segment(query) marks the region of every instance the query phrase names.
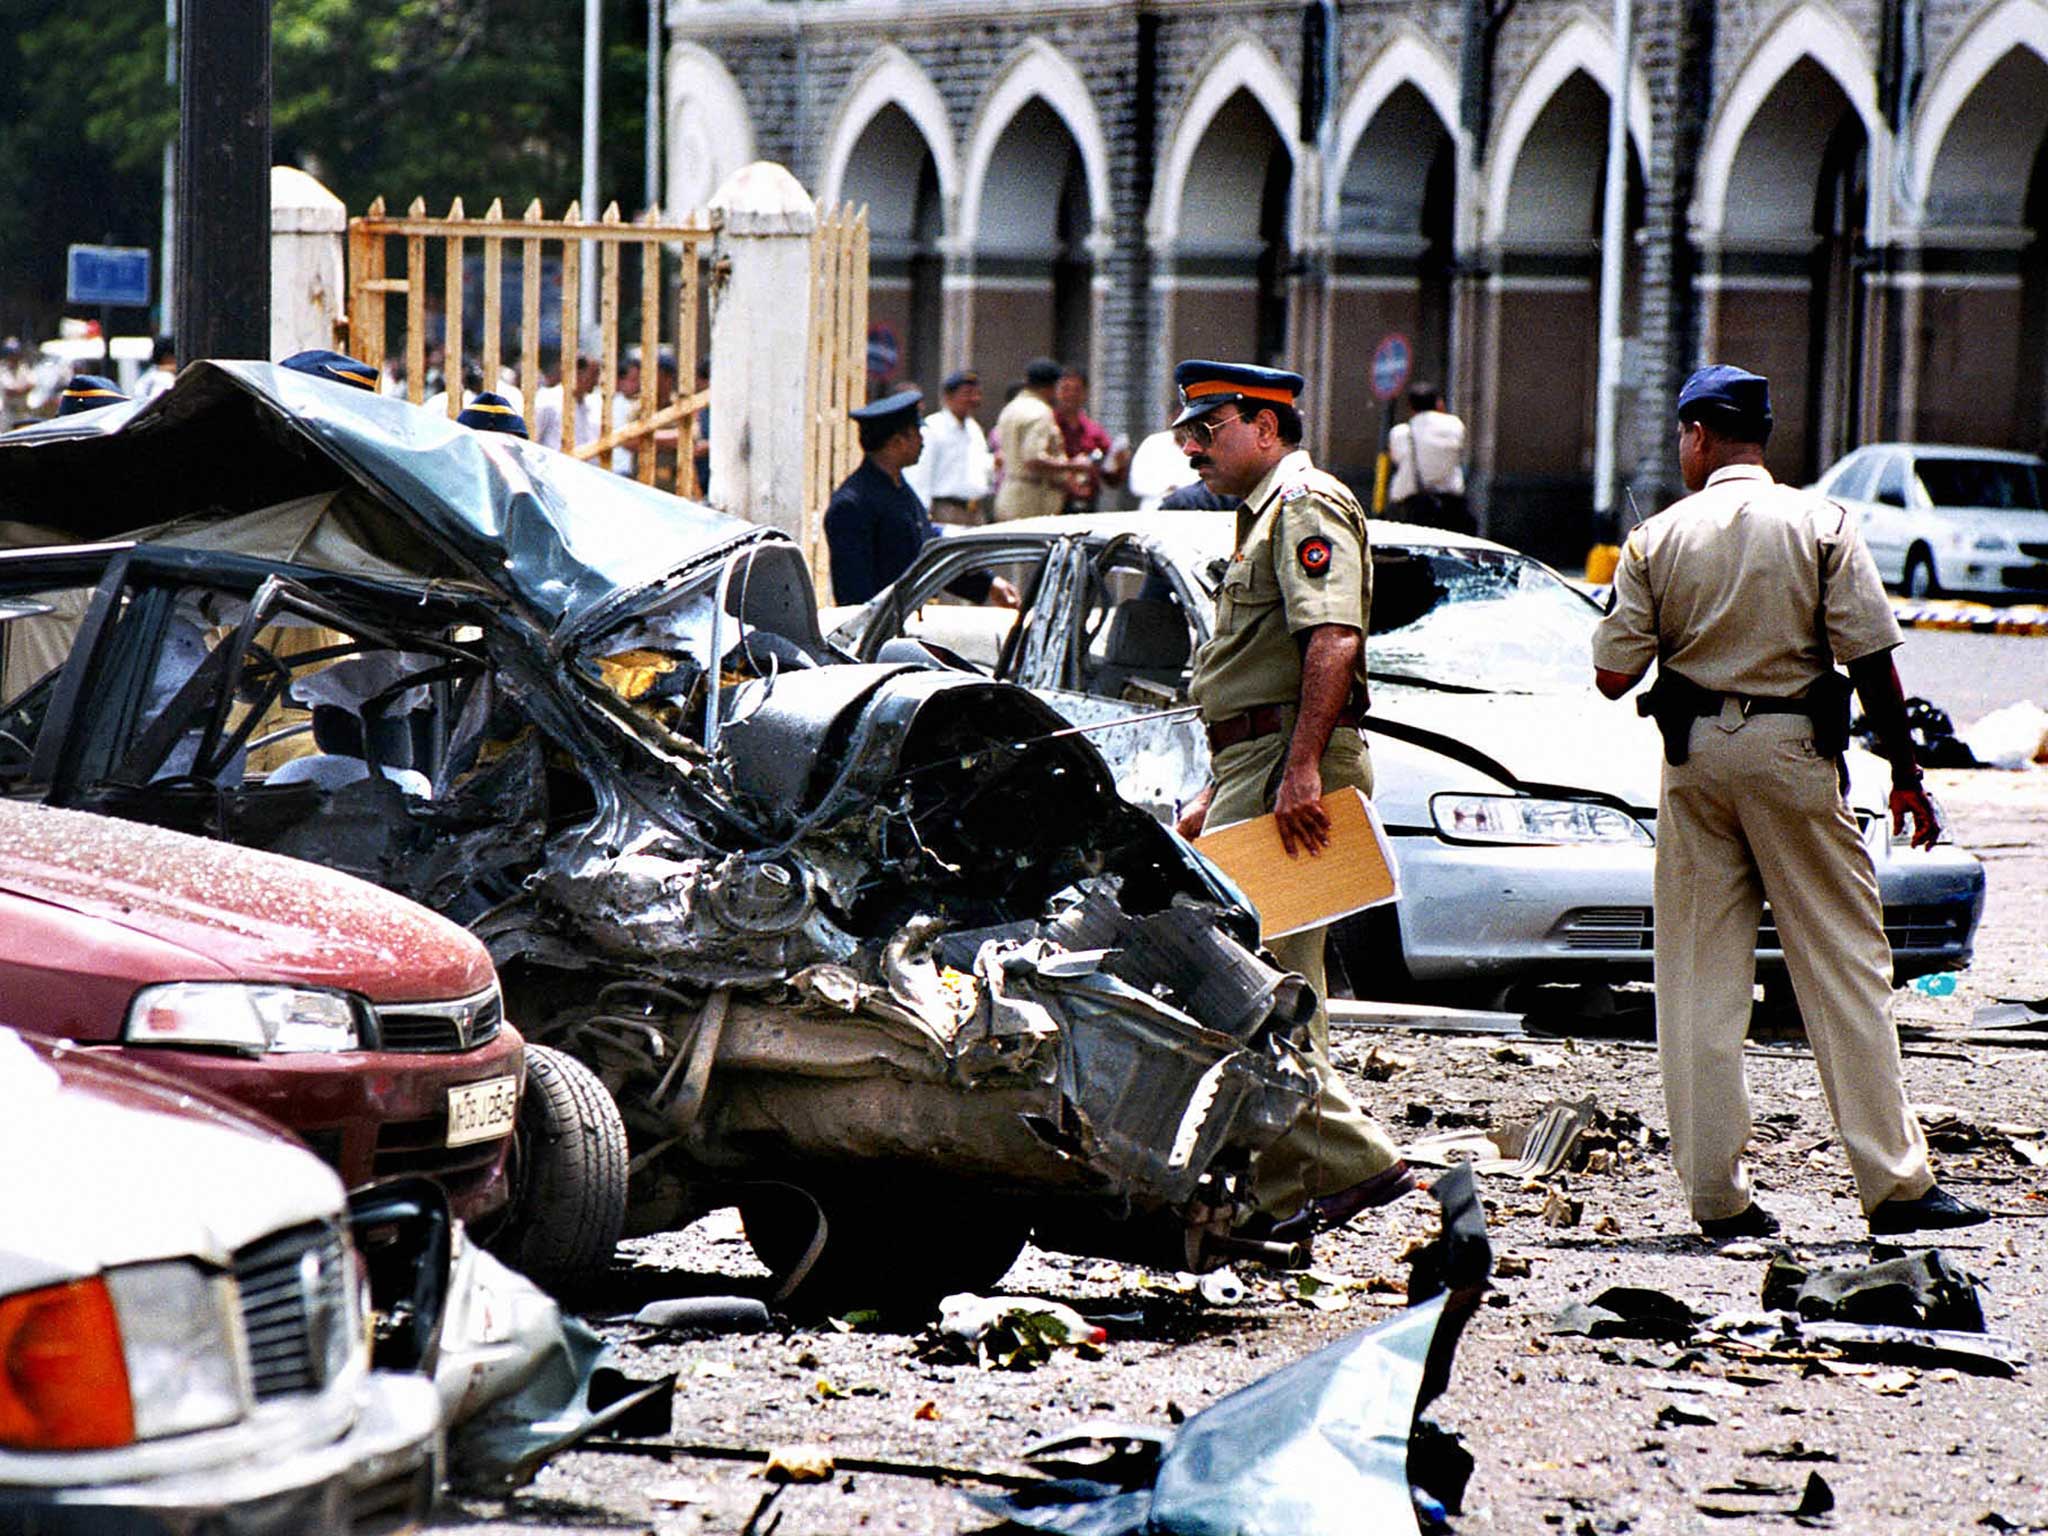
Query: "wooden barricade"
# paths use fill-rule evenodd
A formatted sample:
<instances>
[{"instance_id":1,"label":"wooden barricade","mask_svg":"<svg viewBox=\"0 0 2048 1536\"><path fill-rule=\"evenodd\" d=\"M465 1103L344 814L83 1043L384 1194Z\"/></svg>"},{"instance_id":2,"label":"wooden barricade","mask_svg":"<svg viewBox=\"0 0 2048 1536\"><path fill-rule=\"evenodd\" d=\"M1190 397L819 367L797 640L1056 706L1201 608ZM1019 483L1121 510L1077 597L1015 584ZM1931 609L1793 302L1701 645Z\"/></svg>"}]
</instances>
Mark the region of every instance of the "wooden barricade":
<instances>
[{"instance_id":1,"label":"wooden barricade","mask_svg":"<svg viewBox=\"0 0 2048 1536\"><path fill-rule=\"evenodd\" d=\"M822 519L833 490L861 462L857 430L847 411L865 402L868 313L869 233L868 210L849 205L834 209L819 208L812 249L810 355L807 373L804 511L804 542L807 559L829 601L828 560Z\"/></svg>"},{"instance_id":2,"label":"wooden barricade","mask_svg":"<svg viewBox=\"0 0 2048 1536\"><path fill-rule=\"evenodd\" d=\"M353 356L381 368L387 352L387 300L404 299L402 345L408 398L424 404L432 270L437 261L442 274L442 319L449 416L460 413L468 304L467 243L474 240L481 248L480 361L486 391L499 389L508 331L515 349L518 384L529 434L535 431L538 395L543 387L540 316L544 265L550 256L559 264L562 374L573 379L573 358L596 359L597 430L583 433L566 387L557 447L581 459L608 462L614 448L630 451L639 480L694 498L698 412L708 404L709 392L694 389L698 353L700 249L715 235L714 226L701 218L665 224L658 208L636 223L622 223L616 202L594 223L572 202L560 220L545 219L537 199L515 220L495 200L482 218L469 218L458 198L444 218L428 216L423 200L415 199L403 217L390 216L381 198L349 224L348 349ZM641 404L628 404L618 396L623 322L630 318L642 343ZM584 241L596 244L600 325L595 338L582 334L578 309ZM672 399L656 400L663 313L671 316L676 379ZM518 315L508 320L503 302L506 247L515 248L520 284ZM638 252L638 291L621 292L627 248ZM399 276L390 264L394 248L403 253Z\"/></svg>"}]
</instances>

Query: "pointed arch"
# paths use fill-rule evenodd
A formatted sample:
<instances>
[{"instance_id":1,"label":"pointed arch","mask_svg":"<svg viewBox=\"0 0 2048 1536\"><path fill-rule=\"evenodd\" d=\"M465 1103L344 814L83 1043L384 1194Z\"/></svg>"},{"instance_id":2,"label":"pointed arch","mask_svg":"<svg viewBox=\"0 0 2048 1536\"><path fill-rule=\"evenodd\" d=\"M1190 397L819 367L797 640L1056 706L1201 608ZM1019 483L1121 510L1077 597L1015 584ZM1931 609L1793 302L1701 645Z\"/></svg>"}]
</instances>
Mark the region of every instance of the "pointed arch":
<instances>
[{"instance_id":1,"label":"pointed arch","mask_svg":"<svg viewBox=\"0 0 2048 1536\"><path fill-rule=\"evenodd\" d=\"M1909 170L1912 202L1916 209L1925 209L1932 192L1934 171L1958 118L1986 77L2016 50L2029 51L2048 64L2048 7L2036 0L2005 0L1984 10L1950 46L1935 67L1915 113Z\"/></svg>"},{"instance_id":2,"label":"pointed arch","mask_svg":"<svg viewBox=\"0 0 2048 1536\"><path fill-rule=\"evenodd\" d=\"M1291 159L1296 157L1294 143L1300 114L1294 89L1272 52L1255 37L1244 33L1220 47L1202 72L1178 115L1164 155L1147 220L1149 237L1156 247L1170 247L1179 235L1184 195L1194 156L1216 116L1240 90L1247 92L1267 115ZM1300 197L1296 191L1290 221L1290 241L1302 239Z\"/></svg>"},{"instance_id":3,"label":"pointed arch","mask_svg":"<svg viewBox=\"0 0 2048 1536\"><path fill-rule=\"evenodd\" d=\"M1340 115L1335 134L1336 155L1325 188L1324 224L1333 230L1338 220L1338 202L1343 182L1361 140L1378 112L1404 83L1419 91L1449 134L1456 135L1458 119L1458 85L1455 67L1444 51L1405 23L1395 37L1380 51L1351 92Z\"/></svg>"},{"instance_id":4,"label":"pointed arch","mask_svg":"<svg viewBox=\"0 0 2048 1536\"><path fill-rule=\"evenodd\" d=\"M679 213L702 208L731 175L757 158L755 132L747 102L735 78L715 54L698 44L680 40L670 44L665 70L666 165L662 195L665 207Z\"/></svg>"},{"instance_id":5,"label":"pointed arch","mask_svg":"<svg viewBox=\"0 0 2048 1536\"><path fill-rule=\"evenodd\" d=\"M1483 230L1486 243L1498 243L1504 231L1515 174L1528 137L1561 87L1579 72L1584 74L1613 99L1615 46L1611 31L1582 14L1569 19L1539 54L1518 85L1501 120L1489 159ZM1638 68L1630 70L1626 118L1637 167L1647 167L1650 132L1650 104L1647 84Z\"/></svg>"},{"instance_id":6,"label":"pointed arch","mask_svg":"<svg viewBox=\"0 0 2048 1536\"><path fill-rule=\"evenodd\" d=\"M1043 100L1072 136L1079 153L1090 204L1090 217L1098 229L1108 220L1111 207L1109 148L1093 98L1082 74L1067 57L1041 38L1027 39L996 78L978 110L968 138L958 227L966 240L978 237L983 196L994 155L1012 121L1034 99Z\"/></svg>"},{"instance_id":7,"label":"pointed arch","mask_svg":"<svg viewBox=\"0 0 2048 1536\"><path fill-rule=\"evenodd\" d=\"M1856 33L1829 7L1807 0L1789 11L1757 40L1714 116L1700 160L1692 225L1702 241L1718 240L1726 221L1728 190L1735 166L1753 120L1787 73L1808 57L1837 84L1859 119L1873 152L1871 184L1882 184L1876 156L1886 134L1876 98L1874 66Z\"/></svg>"},{"instance_id":8,"label":"pointed arch","mask_svg":"<svg viewBox=\"0 0 2048 1536\"><path fill-rule=\"evenodd\" d=\"M819 196L829 205L840 201L848 163L866 128L885 107L899 107L917 129L933 157L948 236L952 231L960 184L958 157L950 118L942 97L925 71L900 46L888 45L878 49L855 77L841 101L829 135Z\"/></svg>"}]
</instances>

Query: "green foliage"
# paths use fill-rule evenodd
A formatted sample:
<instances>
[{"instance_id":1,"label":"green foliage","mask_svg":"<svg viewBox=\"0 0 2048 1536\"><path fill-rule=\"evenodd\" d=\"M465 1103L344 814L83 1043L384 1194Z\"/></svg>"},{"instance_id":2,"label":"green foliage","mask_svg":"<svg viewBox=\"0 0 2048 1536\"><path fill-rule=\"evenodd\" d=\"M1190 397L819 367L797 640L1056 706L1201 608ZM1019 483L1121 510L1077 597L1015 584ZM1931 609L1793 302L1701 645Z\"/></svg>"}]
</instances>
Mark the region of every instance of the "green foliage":
<instances>
[{"instance_id":1,"label":"green foliage","mask_svg":"<svg viewBox=\"0 0 2048 1536\"><path fill-rule=\"evenodd\" d=\"M583 6L572 0L273 0L273 160L311 171L358 213L379 194L396 210L419 195L438 213L457 195L475 213L499 197L514 214L536 197L555 215L577 194L580 177ZM176 90L164 83L165 31L162 0L13 0L14 26L0 31L0 134L0 331L48 334L61 307L64 245L112 236L116 243L157 246L160 237L161 153L177 126ZM646 0L604 0L606 42L600 199L637 209L642 183Z\"/></svg>"},{"instance_id":2,"label":"green foliage","mask_svg":"<svg viewBox=\"0 0 2048 1536\"><path fill-rule=\"evenodd\" d=\"M162 5L136 0L16 0L16 27L0 35L0 97L10 105L0 116L0 331L47 334L62 296L65 245L100 241L155 246L159 225L161 151L177 120L173 91L164 81L165 43Z\"/></svg>"}]
</instances>

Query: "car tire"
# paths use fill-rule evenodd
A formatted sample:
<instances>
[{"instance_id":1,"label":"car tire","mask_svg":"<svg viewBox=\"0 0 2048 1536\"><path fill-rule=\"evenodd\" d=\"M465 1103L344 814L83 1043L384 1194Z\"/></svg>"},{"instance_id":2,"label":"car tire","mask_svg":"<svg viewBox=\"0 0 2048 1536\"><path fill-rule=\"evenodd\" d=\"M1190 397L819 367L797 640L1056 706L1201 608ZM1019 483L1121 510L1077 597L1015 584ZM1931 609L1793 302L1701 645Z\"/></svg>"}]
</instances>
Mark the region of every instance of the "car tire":
<instances>
[{"instance_id":1,"label":"car tire","mask_svg":"<svg viewBox=\"0 0 2048 1536\"><path fill-rule=\"evenodd\" d=\"M1928 598L1939 596L1941 592L1931 553L1921 546L1915 546L1909 553L1905 564L1901 587L1902 592L1909 597Z\"/></svg>"},{"instance_id":2,"label":"car tire","mask_svg":"<svg viewBox=\"0 0 2048 1536\"><path fill-rule=\"evenodd\" d=\"M547 1287L572 1287L595 1278L607 1268L622 1231L626 1206L629 1154L626 1132L618 1110L602 1081L586 1065L553 1048L531 1044L526 1047L527 1076L512 1153L512 1191L506 1220L492 1247L508 1265Z\"/></svg>"},{"instance_id":3,"label":"car tire","mask_svg":"<svg viewBox=\"0 0 2048 1536\"><path fill-rule=\"evenodd\" d=\"M989 1292L1013 1265L1030 1235L1026 1215L1004 1202L911 1185L897 1178L877 1177L868 1188L804 1190L790 1184L756 1184L739 1194L739 1207L749 1247L777 1279L777 1308L798 1316L836 1314L853 1309L871 1309L907 1324L929 1320L940 1298L962 1291ZM824 1244L806 1271L796 1273L817 1238L820 1212L825 1220Z\"/></svg>"}]
</instances>

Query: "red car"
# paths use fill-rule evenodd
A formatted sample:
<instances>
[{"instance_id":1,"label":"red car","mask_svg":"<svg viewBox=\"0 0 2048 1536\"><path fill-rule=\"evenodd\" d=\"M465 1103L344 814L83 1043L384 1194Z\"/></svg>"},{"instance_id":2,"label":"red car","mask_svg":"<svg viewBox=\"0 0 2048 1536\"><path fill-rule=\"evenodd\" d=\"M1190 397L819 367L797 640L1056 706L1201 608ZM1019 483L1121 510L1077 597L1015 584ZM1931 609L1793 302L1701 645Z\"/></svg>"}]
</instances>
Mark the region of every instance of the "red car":
<instances>
[{"instance_id":1,"label":"red car","mask_svg":"<svg viewBox=\"0 0 2048 1536\"><path fill-rule=\"evenodd\" d=\"M376 886L317 866L144 825L28 804L0 802L0 1022L135 1060L222 1094L294 1130L352 1186L402 1172L429 1175L445 1185L457 1214L470 1221L496 1213L508 1199L508 1160L527 1068L521 1035L505 1020L495 971L483 945L462 928Z\"/></svg>"}]
</instances>

